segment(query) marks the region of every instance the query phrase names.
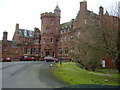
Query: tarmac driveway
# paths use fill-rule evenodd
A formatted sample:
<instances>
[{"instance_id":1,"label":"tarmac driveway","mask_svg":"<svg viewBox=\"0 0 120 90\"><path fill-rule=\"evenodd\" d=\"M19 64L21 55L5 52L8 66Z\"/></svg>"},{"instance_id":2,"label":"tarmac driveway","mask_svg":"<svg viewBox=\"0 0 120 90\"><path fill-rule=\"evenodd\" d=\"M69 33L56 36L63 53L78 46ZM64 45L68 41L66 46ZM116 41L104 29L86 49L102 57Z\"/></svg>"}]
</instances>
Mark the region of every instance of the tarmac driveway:
<instances>
[{"instance_id":1,"label":"tarmac driveway","mask_svg":"<svg viewBox=\"0 0 120 90\"><path fill-rule=\"evenodd\" d=\"M50 63L48 63L37 61L30 61L24 62L20 61L22 62L3 62L2 65L2 88L58 88L66 86L67 84L57 79L50 71Z\"/></svg>"}]
</instances>

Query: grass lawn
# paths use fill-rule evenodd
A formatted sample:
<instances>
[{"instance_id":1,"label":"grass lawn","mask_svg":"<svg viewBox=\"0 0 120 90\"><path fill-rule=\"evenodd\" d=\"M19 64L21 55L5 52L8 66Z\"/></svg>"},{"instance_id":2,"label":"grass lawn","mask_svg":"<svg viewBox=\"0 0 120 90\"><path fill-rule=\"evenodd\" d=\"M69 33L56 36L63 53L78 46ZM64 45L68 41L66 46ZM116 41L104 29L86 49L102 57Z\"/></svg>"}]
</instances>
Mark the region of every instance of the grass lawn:
<instances>
[{"instance_id":1,"label":"grass lawn","mask_svg":"<svg viewBox=\"0 0 120 90\"><path fill-rule=\"evenodd\" d=\"M88 71L84 69L79 68L75 65L77 64L73 62L63 62L62 64L62 68L59 63L54 64L53 67L52 69L51 67L51 70L54 74L55 76L64 81L68 83L73 85L82 84L97 84L110 85L120 85L120 83L118 84L118 79L120 79L120 74L117 73L116 70L102 69L97 70L97 72Z\"/></svg>"}]
</instances>

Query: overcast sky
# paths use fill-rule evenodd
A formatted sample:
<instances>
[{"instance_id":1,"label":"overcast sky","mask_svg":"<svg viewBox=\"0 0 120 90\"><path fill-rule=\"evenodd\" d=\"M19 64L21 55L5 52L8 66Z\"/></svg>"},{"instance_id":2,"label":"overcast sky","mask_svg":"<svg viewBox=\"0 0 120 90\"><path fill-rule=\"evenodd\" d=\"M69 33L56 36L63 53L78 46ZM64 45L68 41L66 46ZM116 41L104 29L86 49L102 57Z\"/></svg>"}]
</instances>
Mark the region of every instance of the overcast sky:
<instances>
[{"instance_id":1,"label":"overcast sky","mask_svg":"<svg viewBox=\"0 0 120 90\"><path fill-rule=\"evenodd\" d=\"M23 29L34 30L34 27L41 29L41 22L40 17L41 13L48 12L53 12L58 2L58 4L61 10L61 23L67 22L76 17L77 14L79 10L80 6L79 2L84 1L82 0L0 0L0 40L2 39L3 35L3 31L7 31L8 33L8 40L11 40L13 36L15 29L16 22L17 23L19 23L20 27L21 28ZM105 10L111 11L109 9L112 5L113 4L119 1L120 1L120 0L87 0L87 5L88 5L87 9L93 11L98 14L99 10L99 6L103 6Z\"/></svg>"}]
</instances>

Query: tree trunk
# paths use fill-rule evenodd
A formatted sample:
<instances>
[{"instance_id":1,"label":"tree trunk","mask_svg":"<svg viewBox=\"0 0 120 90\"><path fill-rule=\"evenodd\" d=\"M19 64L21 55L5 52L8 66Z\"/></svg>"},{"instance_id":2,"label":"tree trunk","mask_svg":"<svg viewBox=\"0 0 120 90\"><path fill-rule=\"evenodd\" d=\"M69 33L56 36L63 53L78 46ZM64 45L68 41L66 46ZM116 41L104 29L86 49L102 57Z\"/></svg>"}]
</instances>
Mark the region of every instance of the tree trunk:
<instances>
[{"instance_id":1,"label":"tree trunk","mask_svg":"<svg viewBox=\"0 0 120 90\"><path fill-rule=\"evenodd\" d=\"M117 67L119 74L120 72L120 19L119 22L118 35L117 46L118 52L117 63Z\"/></svg>"}]
</instances>

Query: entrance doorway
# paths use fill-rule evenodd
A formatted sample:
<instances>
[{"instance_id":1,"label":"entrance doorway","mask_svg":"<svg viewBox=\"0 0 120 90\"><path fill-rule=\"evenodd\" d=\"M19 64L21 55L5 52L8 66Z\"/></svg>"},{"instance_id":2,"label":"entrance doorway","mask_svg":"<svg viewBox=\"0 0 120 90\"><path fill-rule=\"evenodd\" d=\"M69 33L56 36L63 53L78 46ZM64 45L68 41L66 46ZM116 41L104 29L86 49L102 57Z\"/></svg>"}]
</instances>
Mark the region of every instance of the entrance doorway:
<instances>
[{"instance_id":1,"label":"entrance doorway","mask_svg":"<svg viewBox=\"0 0 120 90\"><path fill-rule=\"evenodd\" d=\"M46 52L46 56L49 56L50 55L48 51Z\"/></svg>"}]
</instances>

